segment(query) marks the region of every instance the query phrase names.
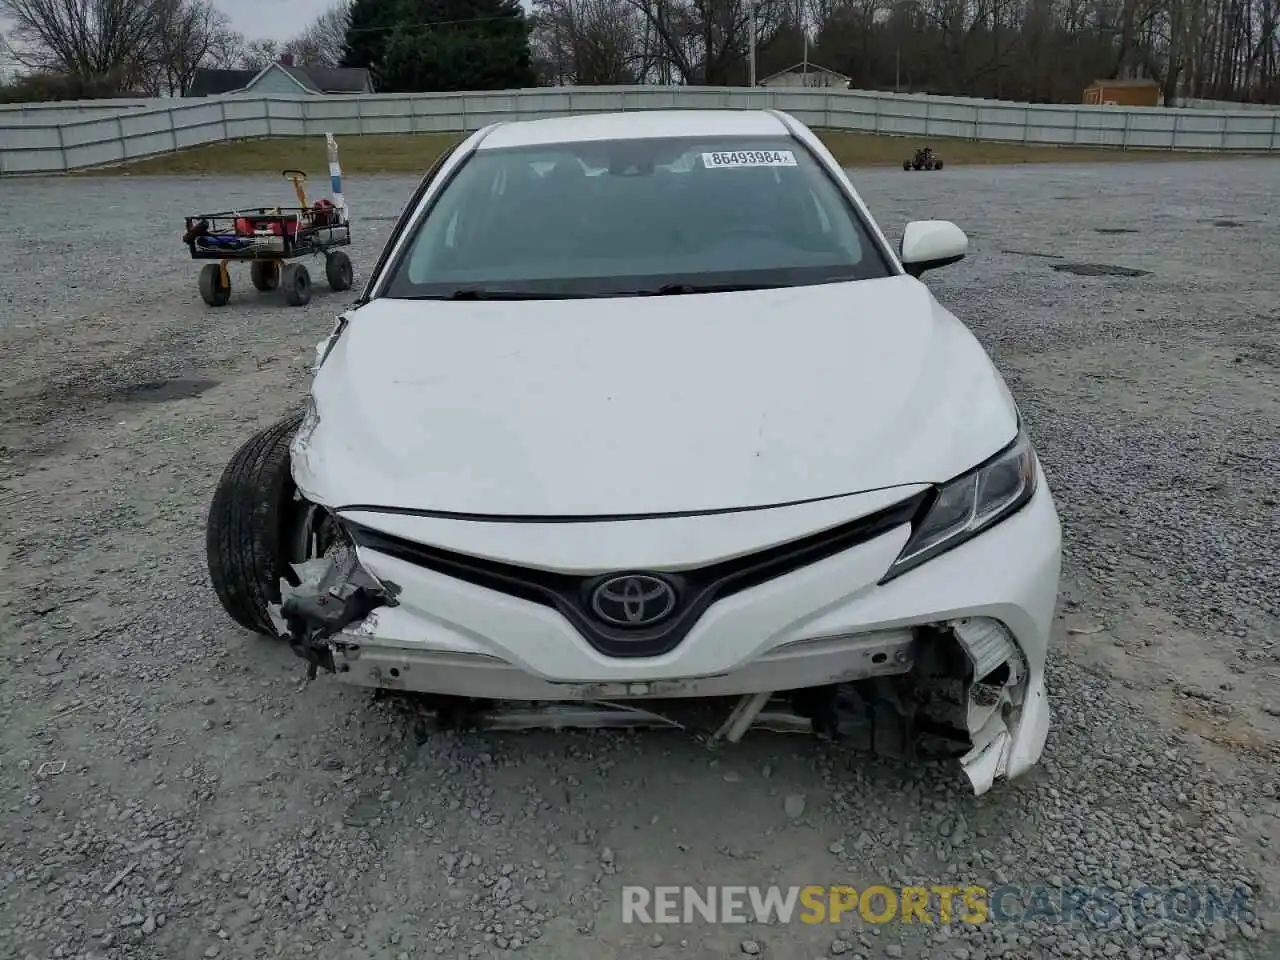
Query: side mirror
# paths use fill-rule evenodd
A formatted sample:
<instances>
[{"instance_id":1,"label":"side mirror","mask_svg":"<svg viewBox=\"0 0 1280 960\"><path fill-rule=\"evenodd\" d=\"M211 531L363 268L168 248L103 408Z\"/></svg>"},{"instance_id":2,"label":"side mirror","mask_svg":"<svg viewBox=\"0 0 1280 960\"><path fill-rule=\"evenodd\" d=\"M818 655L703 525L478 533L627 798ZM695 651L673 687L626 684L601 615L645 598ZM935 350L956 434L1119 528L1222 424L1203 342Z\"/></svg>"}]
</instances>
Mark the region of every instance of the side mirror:
<instances>
[{"instance_id":1,"label":"side mirror","mask_svg":"<svg viewBox=\"0 0 1280 960\"><path fill-rule=\"evenodd\" d=\"M964 232L952 222L939 220L912 221L906 225L900 244L900 259L907 273L918 278L923 272L956 263L967 255L968 240Z\"/></svg>"}]
</instances>

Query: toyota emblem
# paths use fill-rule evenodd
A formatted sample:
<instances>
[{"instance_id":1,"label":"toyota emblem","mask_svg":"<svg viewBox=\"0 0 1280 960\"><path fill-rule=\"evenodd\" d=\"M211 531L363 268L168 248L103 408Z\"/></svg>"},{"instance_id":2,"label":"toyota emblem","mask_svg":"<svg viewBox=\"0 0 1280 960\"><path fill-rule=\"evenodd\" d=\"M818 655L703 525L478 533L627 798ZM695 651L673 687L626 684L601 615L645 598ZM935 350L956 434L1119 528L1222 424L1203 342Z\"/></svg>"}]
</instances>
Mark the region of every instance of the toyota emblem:
<instances>
[{"instance_id":1,"label":"toyota emblem","mask_svg":"<svg viewBox=\"0 0 1280 960\"><path fill-rule=\"evenodd\" d=\"M643 627L655 624L669 616L677 607L677 598L674 588L666 581L655 576L640 574L631 574L611 577L598 585L591 594L591 607L598 618L611 625L625 627Z\"/></svg>"}]
</instances>

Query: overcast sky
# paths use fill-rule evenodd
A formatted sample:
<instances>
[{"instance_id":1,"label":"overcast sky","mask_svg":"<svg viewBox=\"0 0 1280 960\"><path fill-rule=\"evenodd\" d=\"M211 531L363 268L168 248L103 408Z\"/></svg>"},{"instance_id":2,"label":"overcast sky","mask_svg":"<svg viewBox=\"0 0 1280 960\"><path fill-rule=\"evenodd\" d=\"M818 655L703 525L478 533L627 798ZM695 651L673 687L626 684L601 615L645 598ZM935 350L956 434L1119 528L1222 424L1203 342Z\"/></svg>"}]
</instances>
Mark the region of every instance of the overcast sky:
<instances>
[{"instance_id":1,"label":"overcast sky","mask_svg":"<svg viewBox=\"0 0 1280 960\"><path fill-rule=\"evenodd\" d=\"M287 40L295 36L312 21L332 5L333 0L211 0L214 5L222 10L230 17L234 29L249 39L270 39ZM522 5L528 10L530 5L526 2Z\"/></svg>"},{"instance_id":2,"label":"overcast sky","mask_svg":"<svg viewBox=\"0 0 1280 960\"><path fill-rule=\"evenodd\" d=\"M222 10L230 17L234 29L250 39L269 38L284 40L295 35L330 6L331 0L213 0L214 5Z\"/></svg>"}]
</instances>

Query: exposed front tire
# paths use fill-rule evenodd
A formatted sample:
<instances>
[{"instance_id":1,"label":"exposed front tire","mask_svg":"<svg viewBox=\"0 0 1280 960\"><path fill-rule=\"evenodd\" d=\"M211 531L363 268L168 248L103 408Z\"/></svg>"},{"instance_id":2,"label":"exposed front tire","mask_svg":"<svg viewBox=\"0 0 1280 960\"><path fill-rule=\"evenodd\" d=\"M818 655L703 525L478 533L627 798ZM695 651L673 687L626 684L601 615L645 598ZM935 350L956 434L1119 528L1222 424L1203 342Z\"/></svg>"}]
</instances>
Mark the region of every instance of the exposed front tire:
<instances>
[{"instance_id":1,"label":"exposed front tire","mask_svg":"<svg viewBox=\"0 0 1280 960\"><path fill-rule=\"evenodd\" d=\"M257 433L234 454L216 486L208 516L206 535L207 564L212 583L220 603L231 618L246 629L272 637L277 635L268 614L268 604L280 603L279 581L282 577L295 578L289 567L289 545L294 524L296 488L291 477L289 446L304 416L299 412Z\"/></svg>"},{"instance_id":2,"label":"exposed front tire","mask_svg":"<svg viewBox=\"0 0 1280 960\"><path fill-rule=\"evenodd\" d=\"M937 171L941 171L943 168L943 161L936 161L934 168Z\"/></svg>"}]
</instances>

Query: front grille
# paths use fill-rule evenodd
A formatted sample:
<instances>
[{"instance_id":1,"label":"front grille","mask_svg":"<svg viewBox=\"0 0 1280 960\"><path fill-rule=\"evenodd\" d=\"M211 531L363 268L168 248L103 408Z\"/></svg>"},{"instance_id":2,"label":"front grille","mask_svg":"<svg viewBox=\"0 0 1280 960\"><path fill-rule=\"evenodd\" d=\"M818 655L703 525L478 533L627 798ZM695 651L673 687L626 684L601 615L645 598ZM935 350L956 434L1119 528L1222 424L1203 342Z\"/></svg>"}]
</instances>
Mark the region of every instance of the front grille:
<instances>
[{"instance_id":1,"label":"front grille","mask_svg":"<svg viewBox=\"0 0 1280 960\"><path fill-rule=\"evenodd\" d=\"M674 588L678 601L673 613L653 627L615 627L601 620L592 613L591 594L595 587L619 572L584 577L492 561L413 542L347 521L346 527L358 545L462 581L556 609L571 622L593 648L609 657L634 658L661 656L676 648L712 603L817 562L871 540L918 517L933 493L928 491L829 530L745 556L680 573L646 574L660 577Z\"/></svg>"}]
</instances>

